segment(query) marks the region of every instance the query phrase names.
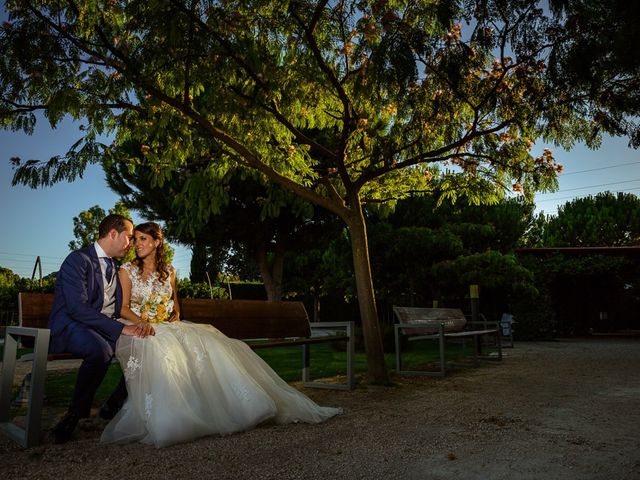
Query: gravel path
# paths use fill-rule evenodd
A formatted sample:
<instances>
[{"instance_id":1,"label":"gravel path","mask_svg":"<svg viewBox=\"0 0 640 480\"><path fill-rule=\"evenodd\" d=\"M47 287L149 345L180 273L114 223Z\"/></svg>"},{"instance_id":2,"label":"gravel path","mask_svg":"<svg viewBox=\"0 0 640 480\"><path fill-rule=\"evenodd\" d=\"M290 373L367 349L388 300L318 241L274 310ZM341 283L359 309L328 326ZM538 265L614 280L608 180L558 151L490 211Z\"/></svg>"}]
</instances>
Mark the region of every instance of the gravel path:
<instances>
[{"instance_id":1,"label":"gravel path","mask_svg":"<svg viewBox=\"0 0 640 480\"><path fill-rule=\"evenodd\" d=\"M265 425L250 431L225 437L210 437L160 450L141 444L101 445L97 442L104 424L96 419L83 420L77 439L63 446L51 444L49 439L39 447L25 450L0 436L0 466L4 478L73 479L203 478L222 479L466 479L640 479L640 339L592 339L536 343L517 343L515 349L507 349L504 361L488 363L476 369L458 369L445 379L396 377L394 387L359 386L353 392L304 390L320 404L344 407L345 414L320 425Z\"/></svg>"}]
</instances>

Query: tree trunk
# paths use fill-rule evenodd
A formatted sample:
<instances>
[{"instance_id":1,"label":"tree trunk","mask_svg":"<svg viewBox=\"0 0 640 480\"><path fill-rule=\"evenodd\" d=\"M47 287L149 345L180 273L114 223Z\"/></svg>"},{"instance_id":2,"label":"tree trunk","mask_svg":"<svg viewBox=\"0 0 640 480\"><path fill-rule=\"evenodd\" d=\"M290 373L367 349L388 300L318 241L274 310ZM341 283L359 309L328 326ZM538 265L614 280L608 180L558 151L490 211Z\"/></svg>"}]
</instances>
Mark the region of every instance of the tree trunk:
<instances>
[{"instance_id":1,"label":"tree trunk","mask_svg":"<svg viewBox=\"0 0 640 480\"><path fill-rule=\"evenodd\" d=\"M353 208L352 213L347 222L347 226L350 234L358 300L362 325L367 362L369 382L384 384L389 382L388 372L385 365L382 338L375 299L370 263L366 226L359 197L355 194L351 204Z\"/></svg>"},{"instance_id":2,"label":"tree trunk","mask_svg":"<svg viewBox=\"0 0 640 480\"><path fill-rule=\"evenodd\" d=\"M192 246L192 257L190 265L191 275L190 273L190 279L193 283L206 281L206 273L208 261L207 254L206 244L196 239Z\"/></svg>"},{"instance_id":3,"label":"tree trunk","mask_svg":"<svg viewBox=\"0 0 640 480\"><path fill-rule=\"evenodd\" d=\"M282 281L284 261L284 247L278 243L274 249L271 260L271 262L268 257L266 245L262 244L257 247L256 254L257 261L267 296L267 300L278 301L282 299Z\"/></svg>"},{"instance_id":4,"label":"tree trunk","mask_svg":"<svg viewBox=\"0 0 640 480\"><path fill-rule=\"evenodd\" d=\"M311 292L312 290L313 300L313 312L312 316L313 318L312 322L319 322L320 320L320 296L319 292L320 290L321 289L312 287Z\"/></svg>"}]
</instances>

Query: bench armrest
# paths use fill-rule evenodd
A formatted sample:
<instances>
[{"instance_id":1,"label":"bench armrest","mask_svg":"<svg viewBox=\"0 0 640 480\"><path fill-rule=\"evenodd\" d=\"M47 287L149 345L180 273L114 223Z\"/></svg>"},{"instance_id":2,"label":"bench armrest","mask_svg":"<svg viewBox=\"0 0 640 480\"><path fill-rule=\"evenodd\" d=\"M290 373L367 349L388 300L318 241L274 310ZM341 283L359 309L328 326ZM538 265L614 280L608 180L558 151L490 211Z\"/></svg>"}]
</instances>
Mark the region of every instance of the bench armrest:
<instances>
[{"instance_id":1,"label":"bench armrest","mask_svg":"<svg viewBox=\"0 0 640 480\"><path fill-rule=\"evenodd\" d=\"M500 325L499 322L493 321L485 321L479 320L481 321L468 321L466 324L467 327L479 327L490 328L499 329Z\"/></svg>"},{"instance_id":2,"label":"bench armrest","mask_svg":"<svg viewBox=\"0 0 640 480\"><path fill-rule=\"evenodd\" d=\"M47 328L26 327L20 326L6 326L6 334L21 335L25 336L34 337L41 335L45 332L51 331Z\"/></svg>"},{"instance_id":3,"label":"bench armrest","mask_svg":"<svg viewBox=\"0 0 640 480\"><path fill-rule=\"evenodd\" d=\"M350 321L340 321L338 322L311 322L309 323L312 333L312 337L314 331L325 330L325 329L336 330L343 329L348 337L353 338L354 330L354 322Z\"/></svg>"},{"instance_id":4,"label":"bench armrest","mask_svg":"<svg viewBox=\"0 0 640 480\"><path fill-rule=\"evenodd\" d=\"M431 335L438 335L442 332L446 331L445 326L443 322L438 323L434 322L435 323L402 323L394 324L394 328L396 333L408 335L406 334L416 335L409 332L411 330L417 330L418 334L430 336Z\"/></svg>"}]
</instances>

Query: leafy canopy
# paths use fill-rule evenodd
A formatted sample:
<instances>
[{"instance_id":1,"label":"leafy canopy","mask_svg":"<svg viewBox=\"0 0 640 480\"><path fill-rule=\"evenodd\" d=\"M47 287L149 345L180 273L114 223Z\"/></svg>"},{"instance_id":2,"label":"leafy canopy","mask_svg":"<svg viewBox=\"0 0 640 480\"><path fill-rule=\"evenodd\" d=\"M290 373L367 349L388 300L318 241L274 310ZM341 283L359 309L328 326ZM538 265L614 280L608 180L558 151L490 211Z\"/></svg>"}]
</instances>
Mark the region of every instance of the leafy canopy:
<instances>
[{"instance_id":1,"label":"leafy canopy","mask_svg":"<svg viewBox=\"0 0 640 480\"><path fill-rule=\"evenodd\" d=\"M464 194L476 202L496 198L504 187L528 191L553 187L557 167L550 152L535 159L529 150L548 121L577 126L571 134L580 135L580 123L572 110L556 104L544 85L545 30L549 22L532 2L518 1L413 2L403 1L274 2L266 0L209 2L166 0L142 1L33 2L17 0L7 2L11 20L2 27L0 43L5 55L0 63L0 118L4 127L32 132L36 111L42 111L53 126L66 114L84 122L85 135L64 158L55 157L46 163L21 162L14 181L35 186L78 177L87 163L101 161L110 154L133 170L144 168L153 173L151 183L160 185L194 165L216 181L237 164L252 166L296 193L343 216L348 216L347 198L355 193L366 203L397 199L419 190L429 190L434 175L441 179L448 197ZM193 204L203 183L194 175L174 201ZM140 143L140 153L124 157L116 147L127 142ZM97 139L105 133L116 133L114 146L100 145Z\"/></svg>"},{"instance_id":2,"label":"leafy canopy","mask_svg":"<svg viewBox=\"0 0 640 480\"><path fill-rule=\"evenodd\" d=\"M630 246L640 244L640 198L634 194L604 192L596 195L576 199L566 203L559 208L557 216L548 217L543 230L543 246Z\"/></svg>"}]
</instances>

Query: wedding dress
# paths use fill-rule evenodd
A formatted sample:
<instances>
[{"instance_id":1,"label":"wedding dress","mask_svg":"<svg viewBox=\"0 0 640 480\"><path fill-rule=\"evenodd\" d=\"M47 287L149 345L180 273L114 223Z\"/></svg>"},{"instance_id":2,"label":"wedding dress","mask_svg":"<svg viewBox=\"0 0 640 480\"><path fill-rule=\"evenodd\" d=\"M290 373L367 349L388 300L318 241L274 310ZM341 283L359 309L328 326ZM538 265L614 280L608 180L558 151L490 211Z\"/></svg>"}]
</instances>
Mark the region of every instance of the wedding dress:
<instances>
[{"instance_id":1,"label":"wedding dress","mask_svg":"<svg viewBox=\"0 0 640 480\"><path fill-rule=\"evenodd\" d=\"M122 442L139 441L161 447L213 434L227 434L249 429L269 419L278 423L302 422L317 423L341 413L340 409L320 406L281 379L271 368L242 341L227 337L212 326L179 321L154 324L156 335L144 338L121 335L116 346L116 355L123 369L128 389L128 398L121 410L107 426L101 437L101 442ZM132 280L131 309L138 315L146 311L156 316L165 307L172 309L170 280L160 281L156 273L144 281L136 267L129 263L122 266Z\"/></svg>"}]
</instances>

